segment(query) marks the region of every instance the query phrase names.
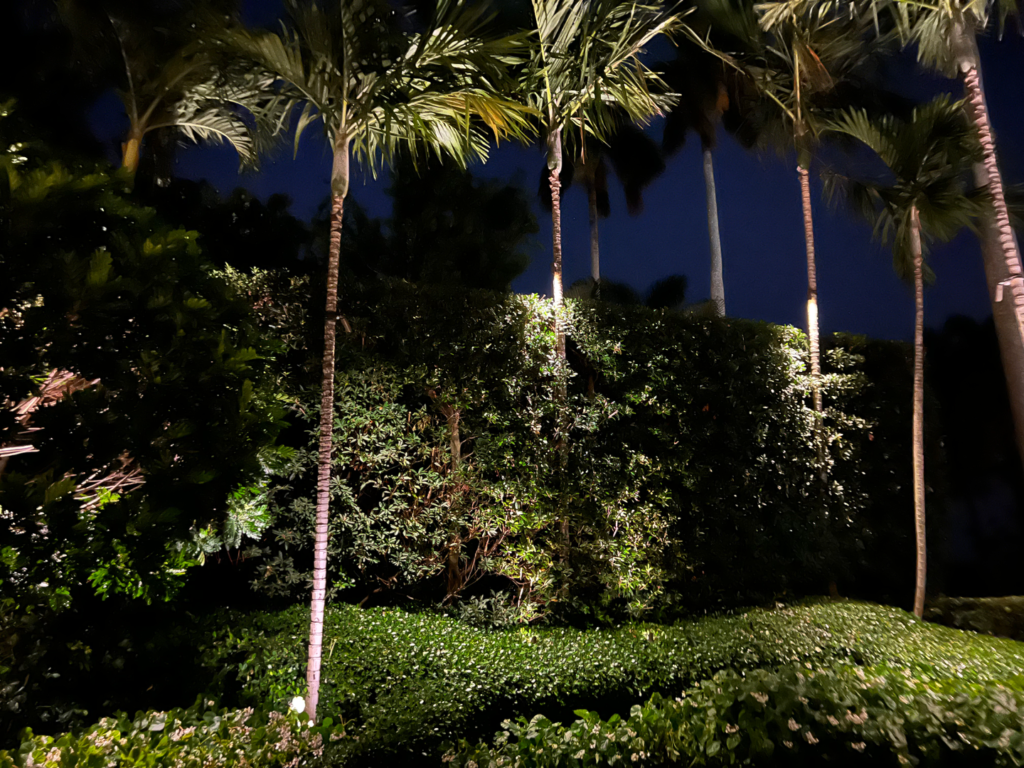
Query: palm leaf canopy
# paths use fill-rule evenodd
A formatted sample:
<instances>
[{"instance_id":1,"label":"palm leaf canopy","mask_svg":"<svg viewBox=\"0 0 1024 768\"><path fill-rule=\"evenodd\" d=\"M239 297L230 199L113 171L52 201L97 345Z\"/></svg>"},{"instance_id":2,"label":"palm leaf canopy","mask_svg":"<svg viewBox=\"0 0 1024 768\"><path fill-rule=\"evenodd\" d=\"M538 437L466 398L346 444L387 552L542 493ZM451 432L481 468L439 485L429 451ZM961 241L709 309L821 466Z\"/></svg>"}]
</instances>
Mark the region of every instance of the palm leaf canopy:
<instances>
[{"instance_id":1,"label":"palm leaf canopy","mask_svg":"<svg viewBox=\"0 0 1024 768\"><path fill-rule=\"evenodd\" d=\"M781 122L790 136L815 138L835 107L850 97L866 95L849 93L865 78L861 75L870 63L870 53L881 48L892 35L879 35L876 16L868 2L838 2L831 0L779 0L754 6L763 38L759 53L754 57L748 69L768 101L763 106L770 112L780 113ZM763 114L760 119L766 126L777 121Z\"/></svg>"},{"instance_id":2,"label":"palm leaf canopy","mask_svg":"<svg viewBox=\"0 0 1024 768\"><path fill-rule=\"evenodd\" d=\"M58 0L61 17L74 39L76 57L87 71L115 81L134 135L141 139L146 133L165 128L178 128L192 141L228 142L237 151L243 164L255 166L258 156L257 140L248 114L251 107L264 97L266 84L250 80L228 85L236 77L195 40L213 36L230 21L230 1L216 0L206 3L192 0L166 5L101 0L97 2Z\"/></svg>"},{"instance_id":3,"label":"palm leaf canopy","mask_svg":"<svg viewBox=\"0 0 1024 768\"><path fill-rule=\"evenodd\" d=\"M277 98L257 115L264 123L274 123L276 134L286 130L295 107L302 107L295 128L296 149L306 127L319 120L332 143L347 142L355 158L369 166L374 175L400 148L415 151L425 146L464 165L470 158L486 158L490 142L477 125L480 120L499 137L524 138L529 127L527 107L497 95L506 80L506 67L521 60L522 37L488 40L479 35L485 19L480 11L451 0L438 0L435 15L423 29L408 33L409 18L384 0L350 0L320 4L293 0L288 5L290 20L279 33L234 30L219 41L235 56L278 80Z\"/></svg>"},{"instance_id":4,"label":"palm leaf canopy","mask_svg":"<svg viewBox=\"0 0 1024 768\"><path fill-rule=\"evenodd\" d=\"M970 45L970 38L960 33L968 31L981 31L987 28L994 17L998 19L1001 32L1008 18L1020 16L1019 0L930 0L923 2L916 0L899 0L899 5L904 8L910 23L910 42L917 44L919 62L951 78L958 76L962 59L971 57L973 52L962 50L965 45Z\"/></svg>"},{"instance_id":5,"label":"palm leaf canopy","mask_svg":"<svg viewBox=\"0 0 1024 768\"><path fill-rule=\"evenodd\" d=\"M645 123L670 108L676 100L660 77L639 60L645 46L657 36L678 31L684 26L678 3L668 3L667 7L635 3L630 0L532 0L536 26L531 58L524 72L521 84L527 103L540 113L544 128L550 134L558 130L571 137L569 128L576 127L581 137L589 133L604 142L613 134L624 112L631 122Z\"/></svg>"},{"instance_id":6,"label":"palm leaf canopy","mask_svg":"<svg viewBox=\"0 0 1024 768\"><path fill-rule=\"evenodd\" d=\"M979 159L981 149L965 115L963 102L954 102L945 95L915 109L911 120L906 121L890 116L872 119L862 110L846 110L831 124L828 129L848 135L864 143L883 161L891 177L885 181L855 180L831 174L824 176L826 194L833 197L844 197L855 211L875 224L875 235L880 241L894 244L894 269L903 280L913 276L913 257L910 240L912 207L919 211L923 248L929 239L950 240L965 226L971 226L984 207L984 197L977 191L966 188L965 177L971 163Z\"/></svg>"},{"instance_id":7,"label":"palm leaf canopy","mask_svg":"<svg viewBox=\"0 0 1024 768\"><path fill-rule=\"evenodd\" d=\"M234 67L220 68L214 57L194 45L178 52L159 72L155 78L144 82L131 93L121 93L128 109L129 99L134 99L143 111L135 121L141 134L163 128L176 128L193 142L226 143L235 149L243 166L255 167L265 143L263 139L267 131L254 124L251 115L259 115L265 105L273 101L272 79L251 71L234 71Z\"/></svg>"}]
</instances>

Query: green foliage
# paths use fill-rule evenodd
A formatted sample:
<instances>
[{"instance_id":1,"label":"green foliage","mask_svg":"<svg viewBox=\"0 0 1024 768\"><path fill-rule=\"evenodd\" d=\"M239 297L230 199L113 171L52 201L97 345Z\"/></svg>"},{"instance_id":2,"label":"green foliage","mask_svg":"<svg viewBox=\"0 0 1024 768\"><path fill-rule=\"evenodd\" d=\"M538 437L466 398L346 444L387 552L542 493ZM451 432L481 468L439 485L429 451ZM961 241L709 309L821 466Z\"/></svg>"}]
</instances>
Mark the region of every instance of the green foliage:
<instances>
[{"instance_id":1,"label":"green foliage","mask_svg":"<svg viewBox=\"0 0 1024 768\"><path fill-rule=\"evenodd\" d=\"M929 602L925 612L925 619L941 624L966 630L1024 641L1024 598L1016 596L981 598L947 597L942 596Z\"/></svg>"},{"instance_id":2,"label":"green foliage","mask_svg":"<svg viewBox=\"0 0 1024 768\"><path fill-rule=\"evenodd\" d=\"M221 522L229 494L263 474L257 455L274 441L280 411L260 393L262 358L274 348L258 337L248 309L202 259L194 233L159 226L153 210L136 206L126 194L120 176L73 171L53 163L29 163L24 170L8 168L5 179L12 193L2 208L0 315L3 361L0 390L8 408L40 395L44 406L1 417L0 442L29 451L11 456L0 470L0 545L4 594L61 607L85 585L101 594L121 593L146 598L168 595L192 558L185 544L191 531ZM74 376L64 390L53 382L60 371Z\"/></svg>"},{"instance_id":3,"label":"green foliage","mask_svg":"<svg viewBox=\"0 0 1024 768\"><path fill-rule=\"evenodd\" d=\"M273 711L215 709L215 703L200 697L191 707L163 712L137 712L133 718L124 713L102 719L84 731L67 733L55 737L35 735L27 728L17 752L0 751L0 768L19 766L37 766L41 768L71 768L113 765L151 768L173 765L183 768L204 768L208 766L295 766L322 753L324 736L332 724L327 720L319 728L309 728L309 720L293 713L286 715Z\"/></svg>"},{"instance_id":4,"label":"green foliage","mask_svg":"<svg viewBox=\"0 0 1024 768\"><path fill-rule=\"evenodd\" d=\"M570 338L568 366L554 361L550 306L537 298L380 282L347 287L340 306L355 330L339 338L330 552L332 590L351 588L356 599L376 591L425 591L456 596L489 574L537 615L554 610L603 618L681 604L689 607L768 600L787 590L817 589L859 567L869 531L909 500L897 457L909 452L909 415L899 399L910 382L902 346L838 338L827 362L825 432L829 447L823 467L810 443L814 415L808 406L803 337L796 329L592 302L571 302L564 319ZM306 580L312 538L318 396L313 389L299 394L299 417L310 434L270 488L277 525L250 554L258 585L276 595L296 594ZM568 398L562 402L552 394L559 379L567 380ZM270 291L266 305L288 307Z\"/></svg>"},{"instance_id":5,"label":"green foliage","mask_svg":"<svg viewBox=\"0 0 1024 768\"><path fill-rule=\"evenodd\" d=\"M259 499L282 411L267 390L266 358L277 346L258 334L251 310L202 258L196 233L162 226L155 211L136 204L127 192L124 175L66 167L48 159L30 143L20 143L6 118L0 122L0 147L5 147L0 184L7 193L0 202L0 447L0 584L0 739L26 724L68 727L83 720L85 709L117 699L128 668L163 641L144 637L151 615L139 603L171 599L183 586L186 571L202 554L192 538L201 531L220 540L255 534L266 521ZM142 629L124 631L123 619L142 615Z\"/></svg>"},{"instance_id":6,"label":"green foliage","mask_svg":"<svg viewBox=\"0 0 1024 768\"><path fill-rule=\"evenodd\" d=\"M807 760L834 761L862 754L864 764L914 764L923 759L932 763L953 751L992 765L1020 765L1024 760L1024 691L1018 678L1015 687L969 685L956 678L915 677L911 670L882 665L866 667L840 663L832 669L816 670L790 665L774 670L759 669L743 674L726 670L672 701L655 694L644 706L634 705L627 720L615 715L604 722L596 712L576 711L579 720L567 727L541 716L504 723L493 748L461 742L459 751L445 756L453 766L537 766L689 763L693 765L754 765L774 755L799 755Z\"/></svg>"},{"instance_id":7,"label":"green foliage","mask_svg":"<svg viewBox=\"0 0 1024 768\"><path fill-rule=\"evenodd\" d=\"M553 721L583 707L606 713L627 712L634 703L657 693L671 697L688 688L698 688L692 696L714 696L700 684L723 672L716 684L729 689L727 707L754 707L754 700L739 695L756 680L775 686L782 725L803 705L798 696L839 704L846 695L862 697L865 706L878 707L889 698L890 717L909 716L896 702L916 685L921 696L928 684L958 713L969 706L955 697L968 693L997 721L1005 716L994 708L1002 685L1019 698L1024 690L1024 650L1020 644L972 635L923 623L896 609L840 601L747 612L664 625L637 623L587 630L523 627L491 631L469 627L444 617L385 609L361 610L348 605L327 611L321 703L325 713L345 721L350 738L335 747L356 764L383 764L436 747L441 740L487 736L506 717L540 712ZM231 615L217 618L205 663L212 668L229 670L224 684L237 677L242 702L283 703L302 691L308 614L299 606L277 614ZM868 678L865 684L850 665L861 665ZM890 681L877 693L879 675ZM827 673L814 683L810 673ZM822 710L822 723L835 710ZM697 721L696 715L686 712L686 722ZM717 728L739 721L726 719Z\"/></svg>"}]
</instances>

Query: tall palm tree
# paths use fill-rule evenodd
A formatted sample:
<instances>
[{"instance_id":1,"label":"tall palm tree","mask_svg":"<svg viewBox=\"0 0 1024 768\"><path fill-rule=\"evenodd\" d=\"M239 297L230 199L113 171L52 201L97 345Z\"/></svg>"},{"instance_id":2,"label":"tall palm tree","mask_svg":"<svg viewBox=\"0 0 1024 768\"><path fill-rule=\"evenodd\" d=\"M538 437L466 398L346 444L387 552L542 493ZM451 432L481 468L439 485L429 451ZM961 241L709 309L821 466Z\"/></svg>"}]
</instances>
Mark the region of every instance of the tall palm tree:
<instances>
[{"instance_id":1,"label":"tall palm tree","mask_svg":"<svg viewBox=\"0 0 1024 768\"><path fill-rule=\"evenodd\" d=\"M722 252L713 159L718 122L728 107L729 101L725 79L726 65L705 51L688 51L680 45L677 49L677 58L666 72L666 82L681 95L679 104L674 108L666 122L663 145L667 154L677 151L684 145L686 131L693 130L699 136L701 143L703 172L705 184L711 264L710 299L717 315L724 316L726 312Z\"/></svg>"},{"instance_id":2,"label":"tall palm tree","mask_svg":"<svg viewBox=\"0 0 1024 768\"><path fill-rule=\"evenodd\" d=\"M481 37L482 14L452 0L439 0L432 18L420 32L405 32L399 16L387 0L349 0L321 5L295 2L289 6L291 23L279 33L234 30L222 38L236 57L252 64L256 71L271 73L280 85L278 98L262 112L264 119L285 119L297 105L302 107L295 131L296 147L305 128L320 119L333 151L331 182L331 217L322 380L314 567L307 680L306 711L314 720L318 701L326 582L326 567L332 443L335 339L339 263L344 201L348 191L351 158L375 171L401 150L426 151L454 158L459 163L488 154L488 139L475 125L479 117L498 137L511 136L525 140L528 127L526 107L494 94L504 81L506 65L515 61L521 41L514 38L487 41Z\"/></svg>"},{"instance_id":3,"label":"tall palm tree","mask_svg":"<svg viewBox=\"0 0 1024 768\"><path fill-rule=\"evenodd\" d=\"M717 129L720 122L743 143L750 145L737 131L744 124L740 109L745 99L741 98L749 77L738 62L752 52L761 41L752 3L733 3L726 0L706 0L697 5L697 18L692 24L699 29L703 40L683 40L676 48L676 56L665 68L664 78L672 90L680 94L679 101L669 114L663 132L663 151L670 156L684 146L688 133L695 132L701 143L711 261L710 299L712 308L719 317L726 313L722 252L713 157L717 141ZM732 55L725 57L708 47L709 40L718 51L731 51Z\"/></svg>"},{"instance_id":4,"label":"tall palm tree","mask_svg":"<svg viewBox=\"0 0 1024 768\"><path fill-rule=\"evenodd\" d=\"M796 150L797 171L800 184L808 277L807 314L813 407L817 413L822 410L817 274L810 188L810 167L814 146L837 89L844 80L852 77L865 60L864 42L868 32L874 29L872 15L863 13L859 3L836 3L813 0L779 0L755 6L760 28L765 36L756 62L750 68L769 107L778 109L786 132L786 142Z\"/></svg>"},{"instance_id":5,"label":"tall palm tree","mask_svg":"<svg viewBox=\"0 0 1024 768\"><path fill-rule=\"evenodd\" d=\"M989 189L992 205L989 220L982 232L982 248L994 319L1009 392L1019 453L1024 461L1024 275L1019 247L1010 222L982 80L976 33L987 28L995 16L1003 25L1009 16L1020 13L1016 0L938 0L926 3L911 2L905 3L911 27L911 40L917 44L919 60L947 77L962 77L970 115L982 147L983 155L975 170L976 183Z\"/></svg>"},{"instance_id":6,"label":"tall palm tree","mask_svg":"<svg viewBox=\"0 0 1024 768\"><path fill-rule=\"evenodd\" d=\"M249 118L265 94L269 83L256 73L225 72L213 53L199 42L230 20L230 0L200 7L197 2L186 2L169 11L152 5L105 0L96 4L75 0L60 0L61 17L75 39L76 59L120 83L118 89L129 124L122 147L122 167L134 178L138 168L143 142L148 134L163 129L176 130L190 140L231 144L244 164L254 165L258 156L257 137Z\"/></svg>"},{"instance_id":7,"label":"tall palm tree","mask_svg":"<svg viewBox=\"0 0 1024 768\"><path fill-rule=\"evenodd\" d=\"M839 185L834 177L826 177L826 189L832 193L841 186L857 210L875 225L875 233L881 240L893 243L894 267L900 278L913 280L915 295L915 349L913 411L913 481L917 560L914 614L923 616L927 557L925 529L924 425L924 282L933 276L924 262L925 248L929 239L949 240L981 213L981 201L966 192L963 182L968 163L977 159L981 150L965 117L963 102L951 102L947 95L914 110L911 121L902 121L890 116L871 120L865 111L844 111L829 128L855 138L875 152L892 174L887 183L858 180Z\"/></svg>"},{"instance_id":8,"label":"tall palm tree","mask_svg":"<svg viewBox=\"0 0 1024 768\"><path fill-rule=\"evenodd\" d=\"M568 162L564 157L560 178L560 195L564 195L571 185L578 180L587 192L590 236L591 277L595 292L595 297L599 297L601 276L599 237L599 219L608 217L611 213L608 178L610 164L624 191L628 213L638 215L643 210L643 190L665 170L665 163L654 141L632 123L625 122L617 127L606 143L586 137ZM538 194L542 207L550 213L552 209L548 172L546 166L542 172Z\"/></svg>"},{"instance_id":9,"label":"tall palm tree","mask_svg":"<svg viewBox=\"0 0 1024 768\"><path fill-rule=\"evenodd\" d=\"M645 122L669 108L674 101L660 77L639 60L639 55L653 38L680 29L682 22L675 1L668 8L635 3L631 0L532 0L536 33L532 42L530 59L520 83L528 104L537 110L546 141L553 228L553 301L558 315L563 303L561 231L560 222L560 176L563 164L563 143L590 135L602 141L608 140L622 112L633 122ZM560 323L556 319L556 355L565 360L565 335Z\"/></svg>"}]
</instances>

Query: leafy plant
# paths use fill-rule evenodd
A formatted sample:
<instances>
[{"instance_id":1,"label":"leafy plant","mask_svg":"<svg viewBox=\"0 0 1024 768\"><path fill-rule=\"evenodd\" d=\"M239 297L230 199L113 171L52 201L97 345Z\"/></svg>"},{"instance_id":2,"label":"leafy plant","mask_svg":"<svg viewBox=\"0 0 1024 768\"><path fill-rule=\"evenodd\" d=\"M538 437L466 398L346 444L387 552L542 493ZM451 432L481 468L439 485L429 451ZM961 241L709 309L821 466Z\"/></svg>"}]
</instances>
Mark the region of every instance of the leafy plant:
<instances>
[{"instance_id":1,"label":"leafy plant","mask_svg":"<svg viewBox=\"0 0 1024 768\"><path fill-rule=\"evenodd\" d=\"M688 724L706 716L706 707L718 706L717 713L753 707L747 717L764 719L748 692L775 689L779 711L769 736L788 733L788 717L809 723L799 696L815 701L814 711L849 695L863 698L865 707L888 708L890 719L907 714L898 696L927 697L929 688L946 697L944 705L959 713L977 705L979 715L996 707L1001 688L1024 697L1024 652L1021 645L926 624L899 610L849 602L834 602L746 612L662 625L635 622L585 631L562 627L474 628L446 617L388 609L333 608L327 612L322 704L324 711L344 720L350 739L338 745L339 753L359 764L379 764L435 748L442 740L475 739L490 735L503 719L539 713L553 722L582 707L606 713L627 713L632 705L656 693L671 697L688 688L704 708L684 715ZM286 702L302 690L305 611L295 608L280 613L218 616L205 661L209 668L226 670L225 685L240 684L241 702ZM723 714L707 727L729 740L723 729L740 721ZM725 691L724 705L713 704L718 686ZM691 742L709 743L702 730ZM834 709L820 709L823 724ZM749 739L743 749L760 749ZM822 739L816 724L809 732Z\"/></svg>"},{"instance_id":2,"label":"leafy plant","mask_svg":"<svg viewBox=\"0 0 1024 768\"><path fill-rule=\"evenodd\" d=\"M173 765L183 768L203 768L210 765L227 766L285 766L291 768L323 753L324 734L330 734L332 723L327 721L318 729L309 728L309 720L293 712L286 714L270 711L216 709L214 701L200 697L191 707L163 712L137 712L134 717L121 713L100 720L80 733L65 733L56 737L35 735L27 728L20 746L15 752L0 751L0 767L73 768L102 765L149 767Z\"/></svg>"},{"instance_id":3,"label":"leafy plant","mask_svg":"<svg viewBox=\"0 0 1024 768\"><path fill-rule=\"evenodd\" d=\"M808 438L813 427L801 334L795 329L584 301L570 303L565 319L573 339L568 351L572 375L564 401L556 396L550 309L540 299L384 281L350 285L346 298L353 330L339 347L332 502L342 514L332 521L329 561L336 595L385 601L403 593L452 602L486 576L536 616L554 612L602 620L654 611L768 600L782 593L821 590L829 581L889 568L887 556L874 557L874 528L884 529L908 491L895 456L910 448L902 399L910 387L908 359L900 345L837 337L826 357L823 465ZM301 392L298 422L311 432L271 485L276 523L248 553L258 587L274 595L292 595L308 578L315 450L310 427L319 416L315 394Z\"/></svg>"}]
</instances>

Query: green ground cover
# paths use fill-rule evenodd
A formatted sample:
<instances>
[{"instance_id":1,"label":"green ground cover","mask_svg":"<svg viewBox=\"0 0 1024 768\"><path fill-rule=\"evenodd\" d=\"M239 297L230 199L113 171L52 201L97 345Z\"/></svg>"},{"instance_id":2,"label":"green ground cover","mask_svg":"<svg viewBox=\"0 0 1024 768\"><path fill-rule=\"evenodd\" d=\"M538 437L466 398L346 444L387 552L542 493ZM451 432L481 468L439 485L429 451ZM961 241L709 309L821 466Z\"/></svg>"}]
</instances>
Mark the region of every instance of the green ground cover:
<instances>
[{"instance_id":1,"label":"green ground cover","mask_svg":"<svg viewBox=\"0 0 1024 768\"><path fill-rule=\"evenodd\" d=\"M130 765L202 764L217 755L217 764L374 765L549 765L792 764L829 758L831 764L939 763L1024 765L1024 644L921 622L901 610L864 603L815 601L662 624L633 622L600 628L528 627L482 629L439 614L339 606L328 610L321 705L324 723L311 733L294 714L285 719L264 713L284 709L302 691L305 656L306 609L297 606L277 613L221 613L211 617L202 652L216 691L189 710L154 718L151 713L105 720L81 733L25 741L19 753L0 757L0 765ZM224 747L233 727L247 734L249 747L239 755ZM211 706L214 696L229 709Z\"/></svg>"},{"instance_id":2,"label":"green ground cover","mask_svg":"<svg viewBox=\"0 0 1024 768\"><path fill-rule=\"evenodd\" d=\"M572 720L574 711L586 707L597 717L625 716L632 706L656 694L672 698L721 674L772 673L790 680L797 670L837 674L837 697L851 695L840 683L861 680L857 669L873 679L909 679L949 696L983 697L1000 689L1019 699L1024 689L1024 645L926 624L897 609L850 602L816 602L770 610L761 609L664 625L637 623L583 630L560 627L492 630L472 628L448 617L390 609L361 610L346 605L329 611L321 700L324 711L345 723L346 738L335 744L335 751L356 763L371 764L397 757L430 756L447 739L490 737L506 717L541 715L549 720ZM219 667L234 659L228 678L237 679L241 703L281 703L302 692L304 655L305 610L297 607L278 614L256 614L232 621L231 639L218 638Z\"/></svg>"}]
</instances>

